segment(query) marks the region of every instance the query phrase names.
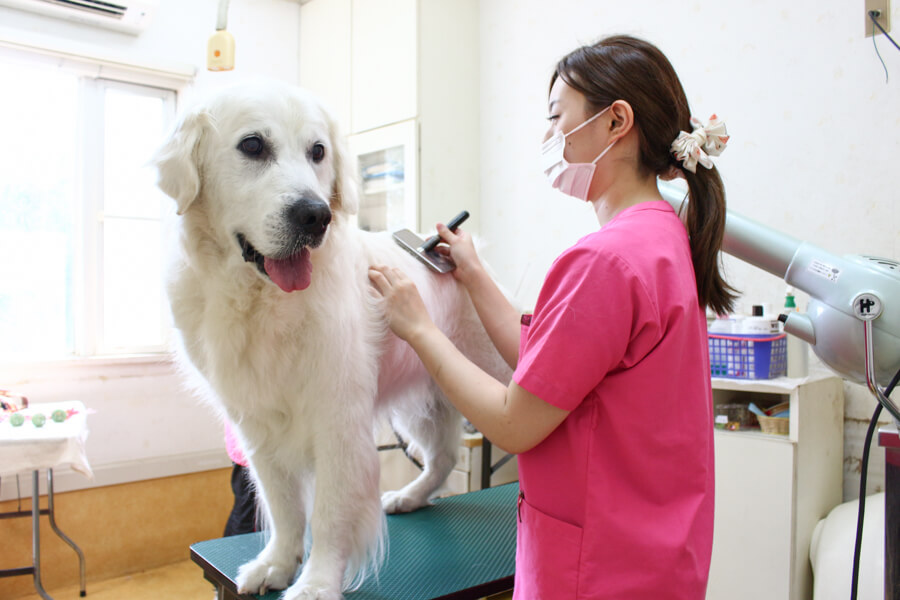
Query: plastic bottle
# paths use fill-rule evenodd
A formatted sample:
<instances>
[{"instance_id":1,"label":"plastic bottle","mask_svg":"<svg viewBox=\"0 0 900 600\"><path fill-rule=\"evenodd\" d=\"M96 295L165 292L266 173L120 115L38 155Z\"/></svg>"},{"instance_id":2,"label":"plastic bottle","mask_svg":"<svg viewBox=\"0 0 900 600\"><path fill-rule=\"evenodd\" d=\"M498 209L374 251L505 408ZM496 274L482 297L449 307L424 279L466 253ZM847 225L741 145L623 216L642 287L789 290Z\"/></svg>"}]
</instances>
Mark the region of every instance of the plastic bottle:
<instances>
[{"instance_id":1,"label":"plastic bottle","mask_svg":"<svg viewBox=\"0 0 900 600\"><path fill-rule=\"evenodd\" d=\"M795 378L807 377L808 373L808 344L803 340L793 335L787 334L787 376ZM798 312L792 287L788 287L786 290L784 313Z\"/></svg>"},{"instance_id":2,"label":"plastic bottle","mask_svg":"<svg viewBox=\"0 0 900 600\"><path fill-rule=\"evenodd\" d=\"M779 332L779 322L770 315L766 315L764 305L752 305L752 315L744 319L741 324L741 333L762 335L766 335Z\"/></svg>"},{"instance_id":3,"label":"plastic bottle","mask_svg":"<svg viewBox=\"0 0 900 600\"><path fill-rule=\"evenodd\" d=\"M733 333L733 320L727 315L717 315L713 321L708 323L708 332L711 333L722 334Z\"/></svg>"}]
</instances>

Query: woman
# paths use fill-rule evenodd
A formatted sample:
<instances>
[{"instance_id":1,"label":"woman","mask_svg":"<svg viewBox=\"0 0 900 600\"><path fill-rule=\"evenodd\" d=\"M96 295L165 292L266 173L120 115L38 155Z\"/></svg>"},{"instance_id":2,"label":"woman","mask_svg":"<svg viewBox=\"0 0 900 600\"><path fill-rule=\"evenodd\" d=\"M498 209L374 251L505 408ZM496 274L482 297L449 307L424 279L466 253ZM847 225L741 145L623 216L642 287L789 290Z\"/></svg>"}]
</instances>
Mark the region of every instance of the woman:
<instances>
[{"instance_id":1,"label":"woman","mask_svg":"<svg viewBox=\"0 0 900 600\"><path fill-rule=\"evenodd\" d=\"M593 204L600 227L560 255L547 273L533 315L520 318L482 268L467 233L437 228L457 266L455 277L466 287L492 340L516 372L507 388L467 361L432 323L413 284L399 271L373 267L369 278L384 298L391 329L411 345L452 403L494 444L519 455L520 499L514 599L526 600L565 598L702 599L705 595L712 541L714 483L712 405L704 307L725 313L735 298L719 272L718 254L724 230L725 210L723 183L707 154L719 154L727 140L722 124L693 128L686 97L671 64L655 46L632 37L616 36L576 50L559 61L549 92L550 127L543 145L544 166L554 188ZM686 178L690 197L685 226L658 192L657 176Z\"/></svg>"}]
</instances>

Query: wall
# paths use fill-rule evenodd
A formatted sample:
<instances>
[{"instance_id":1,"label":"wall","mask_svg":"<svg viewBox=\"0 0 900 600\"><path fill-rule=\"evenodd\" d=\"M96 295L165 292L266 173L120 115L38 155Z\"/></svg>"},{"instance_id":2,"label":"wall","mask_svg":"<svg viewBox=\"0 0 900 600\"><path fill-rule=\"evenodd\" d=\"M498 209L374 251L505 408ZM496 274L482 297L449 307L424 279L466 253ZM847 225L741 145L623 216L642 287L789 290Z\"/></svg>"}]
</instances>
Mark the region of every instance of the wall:
<instances>
[{"instance_id":1,"label":"wall","mask_svg":"<svg viewBox=\"0 0 900 600\"><path fill-rule=\"evenodd\" d=\"M888 84L870 38L864 38L864 3L800 0L789 5L773 0L696 0L687 4L655 0L637 3L590 0L493 0L481 3L481 234L490 246L483 252L506 285L532 303L548 265L560 251L597 225L588 208L548 188L539 166L539 147L544 133L548 85L556 60L575 47L612 33L630 33L653 41L667 54L680 76L695 116L705 119L714 112L725 119L732 138L726 152L716 161L725 182L730 209L838 254L863 253L900 259L900 204L896 200L900 173L894 166L900 144L900 82L900 55L882 35L876 40L891 76ZM862 435L875 404L863 387L847 383L845 497L855 497ZM785 284L779 279L726 256L725 265L730 281L743 291L742 304L783 303ZM869 491L883 487L883 453L874 450ZM900 5L894 3L892 23L900 23Z\"/></svg>"},{"instance_id":2,"label":"wall","mask_svg":"<svg viewBox=\"0 0 900 600\"><path fill-rule=\"evenodd\" d=\"M93 483L65 468L57 471L56 491L65 491L212 469L230 464L224 451L221 426L211 411L191 396L166 356L130 359L74 361L66 364L22 365L0 364L0 387L16 389L29 396L33 403L78 398L90 409L87 455L96 476ZM4 30L18 37L25 35L126 62L149 63L163 68L171 64L195 66L197 75L194 83L183 91L183 97L199 96L239 79L262 76L297 82L298 67L299 3L292 0L232 0L227 28L236 38L236 69L225 74L206 71L206 43L216 26L217 0L162 0L151 27L138 37L0 7L0 36ZM0 490L0 500L14 497L17 489L8 477ZM22 489L30 489L26 478Z\"/></svg>"},{"instance_id":3,"label":"wall","mask_svg":"<svg viewBox=\"0 0 900 600\"><path fill-rule=\"evenodd\" d=\"M639 5L597 0L486 0L481 3L481 234L487 244L484 253L506 285L527 301L533 300L544 272L557 253L596 225L589 210L547 188L538 165L538 148L545 129L547 83L556 60L574 47L608 33L627 32L651 39L666 52L680 74L695 114L704 118L714 111L726 118L733 142L717 161L726 184L731 209L838 253L862 252L900 259L899 204L893 200L900 173L887 162L897 156L900 122L894 113L899 97L900 55L881 36L876 40L893 79L887 85L870 38L863 38L863 2L824 3L802 0L789 6L770 0L697 0L689 5L650 0ZM49 371L40 366L27 371L0 364L0 383L26 391L37 402L76 397L94 409L87 451L100 483L172 474L224 464L218 423L185 392L168 364L138 362L125 365L76 366ZM201 94L242 77L262 75L297 81L299 5L291 0L232 0L228 30L237 38L237 70L229 74L205 72L205 42L214 28L217 1L162 0L154 25L139 37L84 27L0 7L0 28L32 32L128 59L196 65L198 78L188 93ZM846 497L852 497L864 423L875 406L865 389L848 383ZM785 286L776 278L726 257L729 278L746 293L746 303L781 301ZM874 451L870 489L883 485L883 453ZM83 479L58 477L59 490L81 486ZM900 8L895 3L892 22L900 23Z\"/></svg>"},{"instance_id":4,"label":"wall","mask_svg":"<svg viewBox=\"0 0 900 600\"><path fill-rule=\"evenodd\" d=\"M236 38L236 68L233 72L215 73L206 70L206 44L216 25L218 0L159 0L159 7L149 28L137 36L91 27L0 6L0 27L47 36L58 42L65 42L142 63L149 61L164 64L169 62L194 65L197 70L195 90L201 93L240 79L258 76L272 77L296 82L298 69L299 3L295 0L231 0L227 29Z\"/></svg>"}]
</instances>

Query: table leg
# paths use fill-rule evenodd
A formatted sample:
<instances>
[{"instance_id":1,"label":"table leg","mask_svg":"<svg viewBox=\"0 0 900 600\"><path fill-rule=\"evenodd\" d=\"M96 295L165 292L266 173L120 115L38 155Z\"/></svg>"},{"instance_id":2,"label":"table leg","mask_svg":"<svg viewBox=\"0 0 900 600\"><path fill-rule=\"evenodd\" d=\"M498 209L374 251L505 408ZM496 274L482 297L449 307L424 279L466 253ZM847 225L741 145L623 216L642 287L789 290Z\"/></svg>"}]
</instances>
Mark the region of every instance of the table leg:
<instances>
[{"instance_id":1,"label":"table leg","mask_svg":"<svg viewBox=\"0 0 900 600\"><path fill-rule=\"evenodd\" d=\"M86 587L85 582L86 578L85 569L85 560L82 550L65 534L58 527L55 520L53 481L53 468L47 470L48 496L48 511L50 524L54 532L75 551L79 558L80 578L80 597L86 597Z\"/></svg>"},{"instance_id":2,"label":"table leg","mask_svg":"<svg viewBox=\"0 0 900 600\"><path fill-rule=\"evenodd\" d=\"M232 592L224 586L220 586L218 590L217 600L240 600L240 597Z\"/></svg>"},{"instance_id":3,"label":"table leg","mask_svg":"<svg viewBox=\"0 0 900 600\"><path fill-rule=\"evenodd\" d=\"M885 497L885 562L884 566L885 584L885 600L900 600L900 542L897 538L900 533L900 453L893 448L886 448Z\"/></svg>"},{"instance_id":4,"label":"table leg","mask_svg":"<svg viewBox=\"0 0 900 600\"><path fill-rule=\"evenodd\" d=\"M39 470L34 470L32 474L33 483L32 488L32 529L34 581L35 588L39 595L46 600L54 600L45 591L42 586L40 568L40 537L39 524L40 520L39 489Z\"/></svg>"},{"instance_id":5,"label":"table leg","mask_svg":"<svg viewBox=\"0 0 900 600\"><path fill-rule=\"evenodd\" d=\"M240 598L230 591L225 585L220 582L216 581L205 575L206 580L213 583L215 588L215 600L240 600Z\"/></svg>"},{"instance_id":6,"label":"table leg","mask_svg":"<svg viewBox=\"0 0 900 600\"><path fill-rule=\"evenodd\" d=\"M491 463L492 457L492 444L487 438L483 436L482 441L482 456L481 479L481 489L487 489L491 487L491 483L492 467Z\"/></svg>"},{"instance_id":7,"label":"table leg","mask_svg":"<svg viewBox=\"0 0 900 600\"><path fill-rule=\"evenodd\" d=\"M482 462L481 485L481 489L487 489L491 487L491 476L515 457L511 454L507 454L501 458L495 463L491 465L492 457L492 444L488 439L483 437L482 446Z\"/></svg>"}]
</instances>

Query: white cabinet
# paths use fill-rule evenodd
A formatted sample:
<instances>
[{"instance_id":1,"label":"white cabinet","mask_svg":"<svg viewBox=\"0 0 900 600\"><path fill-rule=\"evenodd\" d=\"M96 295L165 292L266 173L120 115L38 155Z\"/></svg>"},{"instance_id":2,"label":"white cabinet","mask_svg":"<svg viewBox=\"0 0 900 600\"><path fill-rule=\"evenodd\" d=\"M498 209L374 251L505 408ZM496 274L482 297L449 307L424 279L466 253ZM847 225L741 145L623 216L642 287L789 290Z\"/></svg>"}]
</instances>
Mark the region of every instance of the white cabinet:
<instances>
[{"instance_id":1,"label":"white cabinet","mask_svg":"<svg viewBox=\"0 0 900 600\"><path fill-rule=\"evenodd\" d=\"M479 201L480 152L479 51L478 0L418 0L418 63L417 86L420 145L419 179L420 183L420 230L431 230L435 223L448 221L463 209L467 209L472 216L465 226L471 231L477 231L480 208Z\"/></svg>"},{"instance_id":2,"label":"white cabinet","mask_svg":"<svg viewBox=\"0 0 900 600\"><path fill-rule=\"evenodd\" d=\"M416 229L418 225L418 142L416 121L412 119L349 136L350 150L356 155L359 171L359 185L360 207L356 222L361 229L368 231L394 231L405 228Z\"/></svg>"},{"instance_id":3,"label":"white cabinet","mask_svg":"<svg viewBox=\"0 0 900 600\"><path fill-rule=\"evenodd\" d=\"M323 100L337 119L343 134L349 134L351 130L350 120L351 116L350 92L351 80L351 26L352 0L314 0L301 6L299 71L298 80L301 86L310 90Z\"/></svg>"},{"instance_id":4,"label":"white cabinet","mask_svg":"<svg viewBox=\"0 0 900 600\"><path fill-rule=\"evenodd\" d=\"M351 121L353 133L366 131L397 122L415 118L417 114L417 0L352 0L352 30Z\"/></svg>"},{"instance_id":5,"label":"white cabinet","mask_svg":"<svg viewBox=\"0 0 900 600\"><path fill-rule=\"evenodd\" d=\"M843 446L843 387L841 379L828 373L815 373L803 379L782 378L752 382L713 378L714 400L716 404L753 401L762 408L790 401L790 430L787 436L765 434L760 432L715 430L716 485L715 533L707 599L715 600L810 600L812 595L812 574L809 561L809 544L815 524L842 500Z\"/></svg>"},{"instance_id":6,"label":"white cabinet","mask_svg":"<svg viewBox=\"0 0 900 600\"><path fill-rule=\"evenodd\" d=\"M300 84L323 98L336 113L344 132L355 137L409 120L415 123L417 164L416 222L406 226L423 231L431 230L436 222L445 222L465 208L473 215L467 226L476 230L479 208L479 37L477 0L310 0L301 7Z\"/></svg>"}]
</instances>

